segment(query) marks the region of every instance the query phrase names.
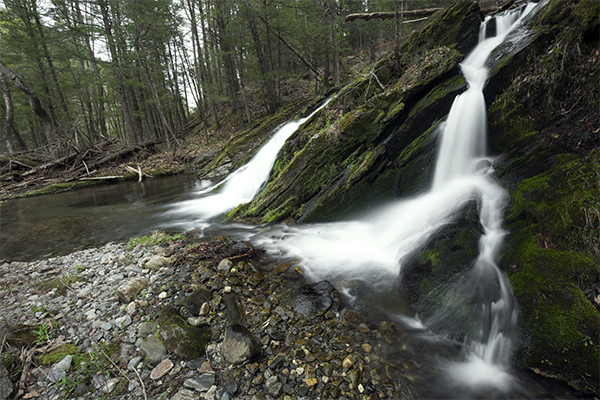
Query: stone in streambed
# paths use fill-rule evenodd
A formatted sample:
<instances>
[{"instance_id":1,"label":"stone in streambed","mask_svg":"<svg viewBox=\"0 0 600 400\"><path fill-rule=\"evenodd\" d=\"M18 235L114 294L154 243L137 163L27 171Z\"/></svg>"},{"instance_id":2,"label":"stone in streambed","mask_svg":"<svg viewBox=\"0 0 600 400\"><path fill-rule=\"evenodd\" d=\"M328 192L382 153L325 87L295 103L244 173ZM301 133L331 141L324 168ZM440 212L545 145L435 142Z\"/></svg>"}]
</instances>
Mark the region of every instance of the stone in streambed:
<instances>
[{"instance_id":1,"label":"stone in streambed","mask_svg":"<svg viewBox=\"0 0 600 400\"><path fill-rule=\"evenodd\" d=\"M10 379L9 374L4 365L4 363L0 363L0 399L7 399L13 390L13 385Z\"/></svg>"},{"instance_id":2,"label":"stone in streambed","mask_svg":"<svg viewBox=\"0 0 600 400\"><path fill-rule=\"evenodd\" d=\"M197 377L193 377L188 379L184 381L184 386L190 388L194 389L200 392L205 392L209 390L213 386L215 382L215 371L209 371Z\"/></svg>"},{"instance_id":3,"label":"stone in streambed","mask_svg":"<svg viewBox=\"0 0 600 400\"><path fill-rule=\"evenodd\" d=\"M190 325L178 314L177 309L171 306L167 306L160 311L158 322L160 329L160 335L165 344L166 348L185 360L195 359L205 355L205 348L210 338L210 331L203 327L198 327Z\"/></svg>"},{"instance_id":4,"label":"stone in streambed","mask_svg":"<svg viewBox=\"0 0 600 400\"><path fill-rule=\"evenodd\" d=\"M116 293L120 301L124 303L129 303L136 298L138 294L148 286L148 282L145 278L141 277L138 277L131 279L122 285L117 289Z\"/></svg>"},{"instance_id":5,"label":"stone in streambed","mask_svg":"<svg viewBox=\"0 0 600 400\"><path fill-rule=\"evenodd\" d=\"M163 360L151 371L150 377L153 381L159 379L168 373L168 372L172 370L174 365L172 361L168 358Z\"/></svg>"},{"instance_id":6,"label":"stone in streambed","mask_svg":"<svg viewBox=\"0 0 600 400\"><path fill-rule=\"evenodd\" d=\"M157 271L164 267L168 267L168 266L172 265L173 261L172 258L168 257L160 256L155 256L142 265L142 268L151 270L152 271Z\"/></svg>"},{"instance_id":7,"label":"stone in streambed","mask_svg":"<svg viewBox=\"0 0 600 400\"><path fill-rule=\"evenodd\" d=\"M201 396L197 394L191 390L183 388L182 388L173 396L172 400L199 400Z\"/></svg>"},{"instance_id":8,"label":"stone in streambed","mask_svg":"<svg viewBox=\"0 0 600 400\"><path fill-rule=\"evenodd\" d=\"M140 347L141 352L146 356L146 358L151 365L155 365L159 363L165 355L166 355L167 351L164 345L158 339L155 335L149 335L144 341Z\"/></svg>"},{"instance_id":9,"label":"stone in streambed","mask_svg":"<svg viewBox=\"0 0 600 400\"><path fill-rule=\"evenodd\" d=\"M246 328L240 325L231 325L226 331L222 346L222 353L224 358L227 363L235 365L241 364L253 356L261 353L260 344L254 335Z\"/></svg>"},{"instance_id":10,"label":"stone in streambed","mask_svg":"<svg viewBox=\"0 0 600 400\"><path fill-rule=\"evenodd\" d=\"M315 284L310 284L302 286L299 293L294 302L294 310L306 316L322 311L332 310L334 312L338 311L341 301L341 297L338 291L328 281L322 281Z\"/></svg>"}]
</instances>

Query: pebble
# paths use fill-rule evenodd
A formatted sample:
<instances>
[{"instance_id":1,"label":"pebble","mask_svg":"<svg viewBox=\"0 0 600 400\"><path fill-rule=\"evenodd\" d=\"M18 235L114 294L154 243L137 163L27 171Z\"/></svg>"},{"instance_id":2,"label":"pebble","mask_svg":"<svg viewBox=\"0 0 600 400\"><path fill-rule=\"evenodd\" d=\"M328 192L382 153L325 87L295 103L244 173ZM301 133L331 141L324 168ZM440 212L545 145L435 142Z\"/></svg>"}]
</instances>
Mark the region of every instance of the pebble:
<instances>
[{"instance_id":1,"label":"pebble","mask_svg":"<svg viewBox=\"0 0 600 400\"><path fill-rule=\"evenodd\" d=\"M156 380L161 378L173 369L174 365L172 361L168 358L163 360L151 371L150 377L152 380Z\"/></svg>"},{"instance_id":2,"label":"pebble","mask_svg":"<svg viewBox=\"0 0 600 400\"><path fill-rule=\"evenodd\" d=\"M124 244L110 243L102 247L75 252L69 255L25 263L0 263L0 294L11 287L10 296L4 296L0 308L0 319L12 325L20 323L38 325L51 319L54 329L51 340L57 343L58 339L78 346L84 355L117 343L118 349L111 357L120 369L110 367L75 387L77 395L91 400L110 395L128 400L142 398L144 389L149 398L168 398L179 400L273 399L364 398L401 398L403 393L415 393L414 388L401 392L401 386L406 384L401 376L389 376L386 371L404 371L406 365L389 367L378 361L373 343L382 335L375 327L369 328L366 323L347 325L337 312L326 312L307 317L295 311L283 294L290 285L280 280L288 274L283 270L273 277L257 262L232 263L229 259L220 266L191 258L189 264L173 264L178 257L185 257L185 247L138 246L129 251ZM195 307L194 315L184 317L201 329L208 329L210 339L204 356L191 360L182 359L163 343L157 315L166 305L181 310L179 302L193 291L207 293ZM244 328L255 337L261 355L237 366L227 364L223 347L227 327L225 294L237 296L242 307ZM56 384L66 378L75 379L78 370L69 356L51 366L42 366L32 372L41 383L40 392L44 398L58 399L63 390ZM66 279L76 275L86 280L70 283L71 289L60 295L56 289L45 293L38 290L30 280ZM44 307L44 311L33 313L31 307ZM355 348L349 356L350 344ZM76 266L85 267L82 273Z\"/></svg>"}]
</instances>

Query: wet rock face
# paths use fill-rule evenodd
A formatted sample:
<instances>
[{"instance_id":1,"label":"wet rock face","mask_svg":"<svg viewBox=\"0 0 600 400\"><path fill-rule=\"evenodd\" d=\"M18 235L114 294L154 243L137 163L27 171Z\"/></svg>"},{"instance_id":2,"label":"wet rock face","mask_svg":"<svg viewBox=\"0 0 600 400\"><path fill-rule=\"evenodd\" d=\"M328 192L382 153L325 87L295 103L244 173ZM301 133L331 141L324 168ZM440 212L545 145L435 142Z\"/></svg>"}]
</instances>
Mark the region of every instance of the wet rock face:
<instances>
[{"instance_id":1,"label":"wet rock face","mask_svg":"<svg viewBox=\"0 0 600 400\"><path fill-rule=\"evenodd\" d=\"M253 356L261 353L260 343L248 329L240 325L233 325L228 327L225 333L225 337L223 341L222 348L223 357L227 363L234 365L239 365L249 360Z\"/></svg>"},{"instance_id":2,"label":"wet rock face","mask_svg":"<svg viewBox=\"0 0 600 400\"><path fill-rule=\"evenodd\" d=\"M340 307L341 297L338 291L328 281L322 281L315 284L304 285L297 296L294 301L294 310L306 316L313 314L330 310L333 312L337 312Z\"/></svg>"}]
</instances>

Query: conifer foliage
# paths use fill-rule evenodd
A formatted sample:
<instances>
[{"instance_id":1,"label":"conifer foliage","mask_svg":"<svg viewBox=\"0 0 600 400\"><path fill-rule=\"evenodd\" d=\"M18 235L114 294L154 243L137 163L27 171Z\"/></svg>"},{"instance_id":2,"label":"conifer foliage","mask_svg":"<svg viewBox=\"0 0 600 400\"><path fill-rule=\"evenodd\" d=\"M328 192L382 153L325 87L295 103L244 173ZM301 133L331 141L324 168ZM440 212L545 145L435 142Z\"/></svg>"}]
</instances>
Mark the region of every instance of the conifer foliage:
<instances>
[{"instance_id":1,"label":"conifer foliage","mask_svg":"<svg viewBox=\"0 0 600 400\"><path fill-rule=\"evenodd\" d=\"M350 78L349 60L359 58L373 61L382 45L394 49L395 21L366 21L344 22L344 16L351 13L377 11L393 11L399 0L28 0L4 0L0 5L0 119L0 153L12 155L27 150L34 150L51 158L57 158L108 139L116 139L126 145L165 140L177 142L178 132L191 117L198 119L205 130L218 129L225 118L233 116L238 129L242 129L260 114L271 114L298 95L300 85L308 94L332 87L338 87ZM403 9L414 9L441 5L441 0L403 0Z\"/></svg>"}]
</instances>

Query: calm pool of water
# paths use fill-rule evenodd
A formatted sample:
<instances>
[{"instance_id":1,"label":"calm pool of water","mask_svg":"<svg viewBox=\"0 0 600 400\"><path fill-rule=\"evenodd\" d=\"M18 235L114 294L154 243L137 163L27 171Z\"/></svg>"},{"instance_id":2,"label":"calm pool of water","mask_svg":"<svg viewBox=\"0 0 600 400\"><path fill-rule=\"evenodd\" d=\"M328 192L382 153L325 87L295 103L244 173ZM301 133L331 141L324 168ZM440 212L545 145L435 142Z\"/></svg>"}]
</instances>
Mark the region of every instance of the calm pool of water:
<instances>
[{"instance_id":1,"label":"calm pool of water","mask_svg":"<svg viewBox=\"0 0 600 400\"><path fill-rule=\"evenodd\" d=\"M164 213L168 210L170 204L198 188L200 184L195 175L178 175L178 176L154 179L143 182L131 181L99 186L61 193L6 201L0 205L0 259L12 261L27 261L49 256L64 255L76 250L99 245L112 241L126 240L132 237L147 234L169 223Z\"/></svg>"}]
</instances>

